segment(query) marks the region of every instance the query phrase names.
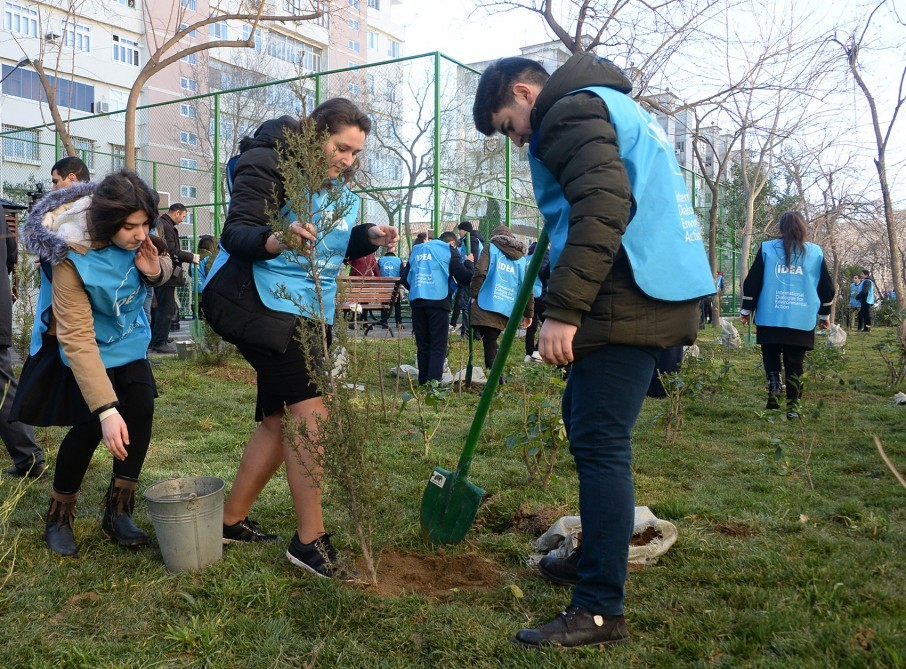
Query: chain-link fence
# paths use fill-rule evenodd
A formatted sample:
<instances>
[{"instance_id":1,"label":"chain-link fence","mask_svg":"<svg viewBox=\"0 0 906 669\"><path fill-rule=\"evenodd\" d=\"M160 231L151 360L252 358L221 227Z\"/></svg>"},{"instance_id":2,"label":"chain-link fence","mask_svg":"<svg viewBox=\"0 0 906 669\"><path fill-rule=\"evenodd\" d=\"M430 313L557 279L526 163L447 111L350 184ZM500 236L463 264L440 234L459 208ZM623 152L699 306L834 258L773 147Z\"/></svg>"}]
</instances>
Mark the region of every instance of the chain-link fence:
<instances>
[{"instance_id":1,"label":"chain-link fence","mask_svg":"<svg viewBox=\"0 0 906 669\"><path fill-rule=\"evenodd\" d=\"M341 96L357 101L374 122L354 185L362 197L361 222L396 225L402 234L401 254L405 257L417 232L428 231L433 235L455 228L461 220L471 220L486 238L497 225L506 224L524 241L536 238L542 224L532 193L526 148L518 148L501 136L486 138L475 130L470 110L480 72L438 53L313 74L286 80L249 85L249 71L208 62L209 87L217 91L139 107L136 120L136 170L161 196L161 208L180 201L190 212L179 230L184 248L195 250L199 235L220 235L228 201L224 165L238 150L240 139L253 133L262 122L287 114L300 116L327 98ZM48 190L51 164L66 154L52 125L32 126L7 124L0 131L2 146L2 196L24 204L39 185ZM96 180L125 166L124 110L71 120L68 125L75 147ZM182 315L194 313L194 291L188 287L179 293ZM694 193L711 195L690 172L687 179ZM702 211L710 202L695 197L696 206Z\"/></svg>"}]
</instances>

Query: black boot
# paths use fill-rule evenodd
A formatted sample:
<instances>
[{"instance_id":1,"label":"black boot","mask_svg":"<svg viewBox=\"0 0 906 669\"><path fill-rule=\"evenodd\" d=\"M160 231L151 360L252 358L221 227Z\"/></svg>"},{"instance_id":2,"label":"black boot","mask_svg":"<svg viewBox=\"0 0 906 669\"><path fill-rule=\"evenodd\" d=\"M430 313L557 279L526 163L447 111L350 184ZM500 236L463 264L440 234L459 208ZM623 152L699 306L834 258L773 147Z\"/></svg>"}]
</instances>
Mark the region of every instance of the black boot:
<instances>
[{"instance_id":1,"label":"black boot","mask_svg":"<svg viewBox=\"0 0 906 669\"><path fill-rule=\"evenodd\" d=\"M589 646L603 647L629 643L629 635L624 617L618 616L595 615L586 610L576 606L570 606L547 624L535 629L522 629L512 641L518 646L533 648L552 646L566 647Z\"/></svg>"},{"instance_id":2,"label":"black boot","mask_svg":"<svg viewBox=\"0 0 906 669\"><path fill-rule=\"evenodd\" d=\"M765 408L771 410L780 408L778 399L783 393L783 383L779 372L767 372L767 378L768 400Z\"/></svg>"},{"instance_id":3,"label":"black boot","mask_svg":"<svg viewBox=\"0 0 906 669\"><path fill-rule=\"evenodd\" d=\"M102 530L105 537L110 540L115 541L121 546L132 547L146 545L150 542L150 537L134 523L132 516L137 482L114 477L111 482L104 501L105 508L102 523Z\"/></svg>"},{"instance_id":4,"label":"black boot","mask_svg":"<svg viewBox=\"0 0 906 669\"><path fill-rule=\"evenodd\" d=\"M549 555L543 557L538 564L539 570L542 576L555 583L563 585L575 585L579 580L577 571L578 563L582 553L582 548L580 544L568 556L561 558Z\"/></svg>"},{"instance_id":5,"label":"black boot","mask_svg":"<svg viewBox=\"0 0 906 669\"><path fill-rule=\"evenodd\" d=\"M62 494L52 490L50 505L45 520L44 538L50 550L62 556L74 556L79 552L74 540L73 527L75 506L78 493Z\"/></svg>"}]
</instances>

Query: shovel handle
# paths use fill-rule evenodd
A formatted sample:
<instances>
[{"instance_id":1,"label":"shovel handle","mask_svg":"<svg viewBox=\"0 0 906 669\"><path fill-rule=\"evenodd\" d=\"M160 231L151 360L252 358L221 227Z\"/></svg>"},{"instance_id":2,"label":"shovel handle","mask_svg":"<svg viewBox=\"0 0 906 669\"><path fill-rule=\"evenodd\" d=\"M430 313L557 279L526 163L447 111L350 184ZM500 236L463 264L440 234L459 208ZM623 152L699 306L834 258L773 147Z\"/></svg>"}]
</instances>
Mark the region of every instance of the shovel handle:
<instances>
[{"instance_id":1,"label":"shovel handle","mask_svg":"<svg viewBox=\"0 0 906 669\"><path fill-rule=\"evenodd\" d=\"M533 291L533 285L538 273L549 242L546 228L543 228L539 236L534 253L528 266L512 312L503 335L496 358L488 376L486 386L480 398L467 439L456 470L458 476L463 478L467 476L477 445L480 433L490 408L497 386L529 299Z\"/></svg>"}]
</instances>

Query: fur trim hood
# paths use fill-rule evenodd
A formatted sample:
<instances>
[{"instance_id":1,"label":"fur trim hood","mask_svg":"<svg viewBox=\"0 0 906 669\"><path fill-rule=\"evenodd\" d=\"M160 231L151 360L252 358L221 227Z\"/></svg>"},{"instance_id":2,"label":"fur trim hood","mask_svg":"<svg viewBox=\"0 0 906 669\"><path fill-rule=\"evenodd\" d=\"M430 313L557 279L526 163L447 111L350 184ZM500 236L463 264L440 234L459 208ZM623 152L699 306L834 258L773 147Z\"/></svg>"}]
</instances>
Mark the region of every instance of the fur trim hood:
<instances>
[{"instance_id":1,"label":"fur trim hood","mask_svg":"<svg viewBox=\"0 0 906 669\"><path fill-rule=\"evenodd\" d=\"M496 246L508 258L512 260L517 260L523 257L526 252L525 246L517 240L510 229L505 226L500 226L491 233L490 242Z\"/></svg>"},{"instance_id":2,"label":"fur trim hood","mask_svg":"<svg viewBox=\"0 0 906 669\"><path fill-rule=\"evenodd\" d=\"M87 210L91 202L91 196L95 188L94 182L77 183L63 190L52 191L42 198L31 210L21 231L21 238L27 250L35 254L43 261L55 265L62 263L71 248L83 253L91 246L92 241L89 235Z\"/></svg>"}]
</instances>

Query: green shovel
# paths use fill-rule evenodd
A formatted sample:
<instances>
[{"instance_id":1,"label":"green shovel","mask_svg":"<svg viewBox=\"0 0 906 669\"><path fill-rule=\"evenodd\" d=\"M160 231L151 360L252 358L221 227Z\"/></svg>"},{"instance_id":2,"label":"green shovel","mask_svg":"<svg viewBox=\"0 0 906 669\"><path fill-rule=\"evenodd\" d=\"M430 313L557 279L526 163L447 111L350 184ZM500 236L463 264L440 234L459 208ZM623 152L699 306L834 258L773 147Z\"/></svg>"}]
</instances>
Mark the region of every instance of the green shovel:
<instances>
[{"instance_id":1,"label":"green shovel","mask_svg":"<svg viewBox=\"0 0 906 669\"><path fill-rule=\"evenodd\" d=\"M482 394L462 453L456 470L451 472L440 467L434 469L429 479L423 496L420 516L422 533L433 545L459 543L468 532L473 523L485 491L470 481L467 477L481 431L523 314L529 298L548 244L547 229L543 229L538 239L535 252L529 264L512 313L504 332L498 353L488 376L486 387Z\"/></svg>"},{"instance_id":2,"label":"green shovel","mask_svg":"<svg viewBox=\"0 0 906 669\"><path fill-rule=\"evenodd\" d=\"M464 329L468 338L468 358L466 370L465 382L466 388L471 388L473 372L473 333L471 327L471 280L468 288L467 305L463 315L464 323ZM466 243L467 255L471 252L470 233L466 232ZM473 262L477 263L478 259L476 257Z\"/></svg>"}]
</instances>

